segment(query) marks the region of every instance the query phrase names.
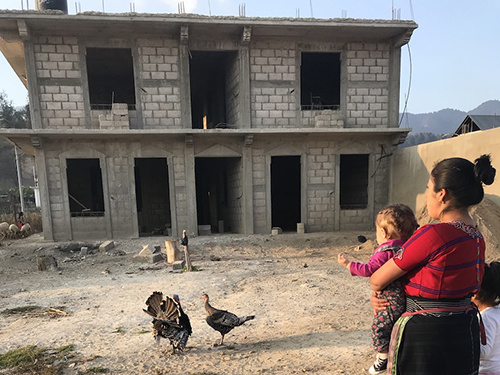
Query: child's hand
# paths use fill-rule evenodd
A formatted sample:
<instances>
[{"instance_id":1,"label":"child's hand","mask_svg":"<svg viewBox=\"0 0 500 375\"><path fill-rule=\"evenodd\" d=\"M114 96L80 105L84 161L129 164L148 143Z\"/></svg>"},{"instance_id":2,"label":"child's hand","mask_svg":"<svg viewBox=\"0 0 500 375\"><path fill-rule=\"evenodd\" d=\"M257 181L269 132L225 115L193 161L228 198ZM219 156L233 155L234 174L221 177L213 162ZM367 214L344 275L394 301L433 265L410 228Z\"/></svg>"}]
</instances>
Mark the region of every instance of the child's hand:
<instances>
[{"instance_id":1,"label":"child's hand","mask_svg":"<svg viewBox=\"0 0 500 375\"><path fill-rule=\"evenodd\" d=\"M346 257L344 253L339 253L337 259L339 264L345 267L348 267L350 263L349 259Z\"/></svg>"}]
</instances>

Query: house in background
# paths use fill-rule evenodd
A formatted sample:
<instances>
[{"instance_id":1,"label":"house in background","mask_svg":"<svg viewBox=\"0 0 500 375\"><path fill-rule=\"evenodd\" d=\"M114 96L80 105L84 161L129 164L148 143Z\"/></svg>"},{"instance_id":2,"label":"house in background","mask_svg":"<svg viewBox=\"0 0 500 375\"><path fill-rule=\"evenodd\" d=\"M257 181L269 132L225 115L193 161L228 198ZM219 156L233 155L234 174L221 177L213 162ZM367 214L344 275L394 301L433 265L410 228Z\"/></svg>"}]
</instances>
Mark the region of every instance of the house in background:
<instances>
[{"instance_id":1,"label":"house in background","mask_svg":"<svg viewBox=\"0 0 500 375\"><path fill-rule=\"evenodd\" d=\"M32 129L1 129L1 134L35 157L45 238L50 240L129 238L148 234L160 228L177 237L185 230L197 236L199 228L246 234L271 232L272 226L295 232L298 223L303 223L307 232L372 229L376 212L388 202L391 154L411 130L398 128L401 47L408 42L417 25L412 21L390 20L212 17L193 15L81 13L73 16L57 11L1 11L0 16L0 50L29 90Z\"/></svg>"},{"instance_id":2,"label":"house in background","mask_svg":"<svg viewBox=\"0 0 500 375\"><path fill-rule=\"evenodd\" d=\"M500 127L500 116L494 115L467 115L458 128L455 132L453 136L457 136L459 135L481 130L486 130L494 128Z\"/></svg>"}]
</instances>

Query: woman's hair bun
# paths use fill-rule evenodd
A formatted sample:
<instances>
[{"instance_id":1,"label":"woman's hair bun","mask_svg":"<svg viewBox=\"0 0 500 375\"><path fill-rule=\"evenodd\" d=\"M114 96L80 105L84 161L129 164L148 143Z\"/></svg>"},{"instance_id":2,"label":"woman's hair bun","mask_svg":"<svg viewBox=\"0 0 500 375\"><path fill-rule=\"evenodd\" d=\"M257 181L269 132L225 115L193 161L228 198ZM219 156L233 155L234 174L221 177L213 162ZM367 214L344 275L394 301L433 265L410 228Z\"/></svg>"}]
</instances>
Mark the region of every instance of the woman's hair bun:
<instances>
[{"instance_id":1,"label":"woman's hair bun","mask_svg":"<svg viewBox=\"0 0 500 375\"><path fill-rule=\"evenodd\" d=\"M475 160L474 171L475 175L478 180L486 185L491 185L495 179L496 170L491 164L490 155L484 154Z\"/></svg>"}]
</instances>

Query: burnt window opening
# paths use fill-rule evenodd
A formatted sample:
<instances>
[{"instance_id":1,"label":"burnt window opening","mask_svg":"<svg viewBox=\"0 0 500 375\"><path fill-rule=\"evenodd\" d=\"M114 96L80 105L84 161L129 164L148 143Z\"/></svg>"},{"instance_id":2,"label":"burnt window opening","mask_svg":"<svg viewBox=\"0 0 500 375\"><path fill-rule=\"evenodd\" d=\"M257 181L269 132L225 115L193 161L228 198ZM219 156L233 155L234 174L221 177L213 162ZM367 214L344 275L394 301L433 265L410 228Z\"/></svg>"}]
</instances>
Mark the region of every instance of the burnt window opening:
<instances>
[{"instance_id":1,"label":"burnt window opening","mask_svg":"<svg viewBox=\"0 0 500 375\"><path fill-rule=\"evenodd\" d=\"M368 202L369 159L369 155L365 154L356 154L352 155L340 155L340 209L363 209L367 208Z\"/></svg>"},{"instance_id":2,"label":"burnt window opening","mask_svg":"<svg viewBox=\"0 0 500 375\"><path fill-rule=\"evenodd\" d=\"M340 53L308 52L302 52L300 73L301 81L301 110L308 110L339 109L340 105Z\"/></svg>"},{"instance_id":3,"label":"burnt window opening","mask_svg":"<svg viewBox=\"0 0 500 375\"><path fill-rule=\"evenodd\" d=\"M105 209L104 206L104 200L102 176L99 159L67 159L67 172L68 194L71 217L90 216L104 216Z\"/></svg>"},{"instance_id":4,"label":"burnt window opening","mask_svg":"<svg viewBox=\"0 0 500 375\"><path fill-rule=\"evenodd\" d=\"M239 85L240 76L239 72L238 55L237 51L190 51L190 57L189 62L191 101L192 123L192 129L235 128L238 121L240 112L238 107Z\"/></svg>"},{"instance_id":5,"label":"burnt window opening","mask_svg":"<svg viewBox=\"0 0 500 375\"><path fill-rule=\"evenodd\" d=\"M127 103L130 110L134 110L136 102L135 97L135 89L132 54L130 48L87 48L86 53L86 59L90 101L91 109L111 109L112 103Z\"/></svg>"}]
</instances>

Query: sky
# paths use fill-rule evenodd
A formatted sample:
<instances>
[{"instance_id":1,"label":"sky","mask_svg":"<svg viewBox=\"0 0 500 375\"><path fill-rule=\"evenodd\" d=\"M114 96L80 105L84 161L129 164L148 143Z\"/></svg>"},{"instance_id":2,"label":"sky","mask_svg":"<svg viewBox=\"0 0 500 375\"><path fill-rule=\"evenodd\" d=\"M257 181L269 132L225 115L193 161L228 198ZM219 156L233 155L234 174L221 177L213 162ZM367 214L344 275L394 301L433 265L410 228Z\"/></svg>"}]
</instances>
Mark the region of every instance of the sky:
<instances>
[{"instance_id":1,"label":"sky","mask_svg":"<svg viewBox=\"0 0 500 375\"><path fill-rule=\"evenodd\" d=\"M372 19L392 19L392 8L399 10L401 20L414 20L419 26L414 32L409 44L402 48L400 112L406 109L410 113L427 113L449 108L468 112L487 100L500 100L500 0L494 0L287 0L184 0L185 12L207 15L225 15L238 16L240 4L245 4L246 17L299 17L331 18L342 17ZM110 13L120 13L129 12L133 3L136 13L177 13L178 0L85 0L78 3L82 11L104 11ZM0 52L0 89L16 107L27 103L27 91ZM34 0L0 0L0 9L34 9ZM69 14L75 14L76 2L68 0Z\"/></svg>"}]
</instances>

